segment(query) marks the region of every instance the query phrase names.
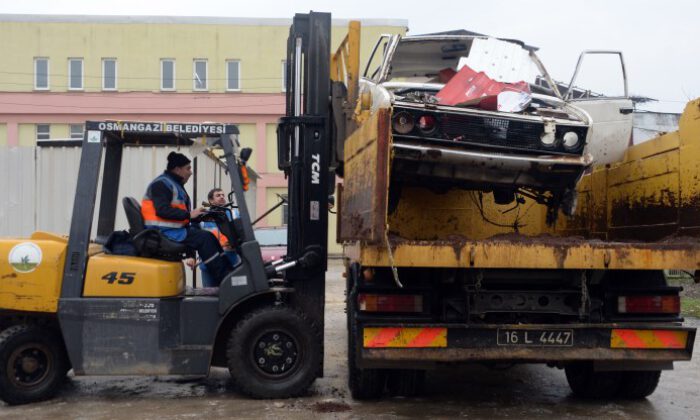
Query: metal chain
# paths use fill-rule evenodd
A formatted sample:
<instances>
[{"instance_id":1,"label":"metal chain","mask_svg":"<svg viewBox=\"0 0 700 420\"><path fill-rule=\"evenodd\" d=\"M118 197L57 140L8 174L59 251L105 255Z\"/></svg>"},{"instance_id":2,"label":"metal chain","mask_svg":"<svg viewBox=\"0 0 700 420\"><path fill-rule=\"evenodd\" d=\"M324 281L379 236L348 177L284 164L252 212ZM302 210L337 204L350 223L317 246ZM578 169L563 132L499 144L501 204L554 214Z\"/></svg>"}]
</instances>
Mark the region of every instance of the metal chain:
<instances>
[{"instance_id":1,"label":"metal chain","mask_svg":"<svg viewBox=\"0 0 700 420\"><path fill-rule=\"evenodd\" d=\"M397 268L396 268L392 250L388 235L389 227L388 223L385 226L385 239L387 247L388 255L391 268L393 275L394 280L396 284L399 288L403 288L403 286L399 279L398 272Z\"/></svg>"},{"instance_id":2,"label":"metal chain","mask_svg":"<svg viewBox=\"0 0 700 420\"><path fill-rule=\"evenodd\" d=\"M581 275L581 301L579 311L579 315L580 319L584 319L587 312L588 307L590 304L590 300L587 285L587 279L585 269Z\"/></svg>"}]
</instances>

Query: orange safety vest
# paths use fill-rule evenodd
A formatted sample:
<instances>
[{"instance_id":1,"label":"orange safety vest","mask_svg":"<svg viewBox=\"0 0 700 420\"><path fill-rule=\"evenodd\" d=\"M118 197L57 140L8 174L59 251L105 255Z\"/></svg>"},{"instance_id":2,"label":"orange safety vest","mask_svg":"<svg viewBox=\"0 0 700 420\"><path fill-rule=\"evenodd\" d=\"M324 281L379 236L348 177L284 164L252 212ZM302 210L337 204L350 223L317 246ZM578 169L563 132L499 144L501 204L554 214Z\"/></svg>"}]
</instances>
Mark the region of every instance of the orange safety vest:
<instances>
[{"instance_id":1,"label":"orange safety vest","mask_svg":"<svg viewBox=\"0 0 700 420\"><path fill-rule=\"evenodd\" d=\"M208 222L201 222L200 227L204 230L211 232L217 239L222 247L226 247L229 246L229 241L227 237L222 233L220 231L217 224L214 222L206 221Z\"/></svg>"},{"instance_id":2,"label":"orange safety vest","mask_svg":"<svg viewBox=\"0 0 700 420\"><path fill-rule=\"evenodd\" d=\"M188 211L187 200L187 196L186 192L182 186L165 175L160 175L153 181L149 185L143 198L141 204L141 211L145 227L147 228L174 229L183 228L189 224L189 219L179 220L175 220L162 218L157 215L154 203L151 194L151 189L152 185L158 182L165 182L172 190L172 197L170 205L171 207Z\"/></svg>"}]
</instances>

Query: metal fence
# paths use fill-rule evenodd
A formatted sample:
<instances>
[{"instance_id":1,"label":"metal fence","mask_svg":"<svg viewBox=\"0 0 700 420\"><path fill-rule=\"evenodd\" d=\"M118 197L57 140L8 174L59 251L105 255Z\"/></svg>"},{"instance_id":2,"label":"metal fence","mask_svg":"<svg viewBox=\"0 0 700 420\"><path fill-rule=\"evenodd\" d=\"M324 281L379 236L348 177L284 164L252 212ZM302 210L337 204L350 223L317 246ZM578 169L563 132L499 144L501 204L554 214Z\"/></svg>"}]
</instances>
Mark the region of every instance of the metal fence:
<instances>
[{"instance_id":1,"label":"metal fence","mask_svg":"<svg viewBox=\"0 0 700 420\"><path fill-rule=\"evenodd\" d=\"M58 143L50 146L39 146L28 148L0 148L0 188L3 198L0 202L0 236L27 236L39 229L64 235L69 233L81 148L74 146L62 146ZM137 146L125 148L122 163L119 197L131 196L140 200L148 183L165 169L167 154L176 148ZM195 172L192 180L185 186L195 206L202 202L211 188L218 187L230 192L230 181L219 161L206 155L199 155L193 165ZM128 225L123 209L118 209L115 229L126 229ZM246 195L250 213L255 215L255 189L253 185ZM95 217L98 213L99 200L96 204ZM93 225L93 238L96 225L95 219Z\"/></svg>"}]
</instances>

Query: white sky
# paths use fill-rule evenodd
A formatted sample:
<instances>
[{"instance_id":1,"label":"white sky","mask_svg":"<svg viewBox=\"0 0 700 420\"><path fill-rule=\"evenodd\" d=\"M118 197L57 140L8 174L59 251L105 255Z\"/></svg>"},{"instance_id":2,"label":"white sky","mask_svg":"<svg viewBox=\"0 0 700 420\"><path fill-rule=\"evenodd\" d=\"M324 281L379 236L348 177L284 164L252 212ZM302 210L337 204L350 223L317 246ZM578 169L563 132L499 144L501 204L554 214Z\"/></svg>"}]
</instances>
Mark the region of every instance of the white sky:
<instances>
[{"instance_id":1,"label":"white sky","mask_svg":"<svg viewBox=\"0 0 700 420\"><path fill-rule=\"evenodd\" d=\"M354 0L341 2L302 0L293 1L271 0L240 1L228 0L169 1L153 0L121 0L116 2L95 0L0 0L0 13L130 15L156 15L290 18L296 13L313 11L331 12L335 18L385 18L408 19L410 34L416 34L457 29L466 29L499 37L515 38L540 48L538 54L554 79L569 82L580 51L587 49L622 50L625 58L630 94L653 97L661 102L641 107L666 112L681 112L688 100L700 96L700 53L697 44L700 40L700 2L691 0L576 0L529 0L525 1L487 0L482 1Z\"/></svg>"}]
</instances>

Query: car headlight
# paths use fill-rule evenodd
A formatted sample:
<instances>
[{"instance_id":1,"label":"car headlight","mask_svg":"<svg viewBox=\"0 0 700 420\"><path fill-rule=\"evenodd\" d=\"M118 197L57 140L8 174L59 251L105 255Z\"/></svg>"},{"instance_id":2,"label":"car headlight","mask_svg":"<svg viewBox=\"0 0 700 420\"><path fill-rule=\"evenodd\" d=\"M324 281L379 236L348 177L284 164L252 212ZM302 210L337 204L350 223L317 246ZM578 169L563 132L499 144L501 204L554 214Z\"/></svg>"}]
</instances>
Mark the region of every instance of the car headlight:
<instances>
[{"instance_id":1,"label":"car headlight","mask_svg":"<svg viewBox=\"0 0 700 420\"><path fill-rule=\"evenodd\" d=\"M412 131L415 125L415 121L413 116L407 112L400 112L395 115L393 119L392 126L395 131L400 134L407 134Z\"/></svg>"},{"instance_id":2,"label":"car headlight","mask_svg":"<svg viewBox=\"0 0 700 420\"><path fill-rule=\"evenodd\" d=\"M571 131L564 133L563 140L563 144L565 148L570 149L574 149L578 147L579 143L579 138L578 134L572 131Z\"/></svg>"}]
</instances>

